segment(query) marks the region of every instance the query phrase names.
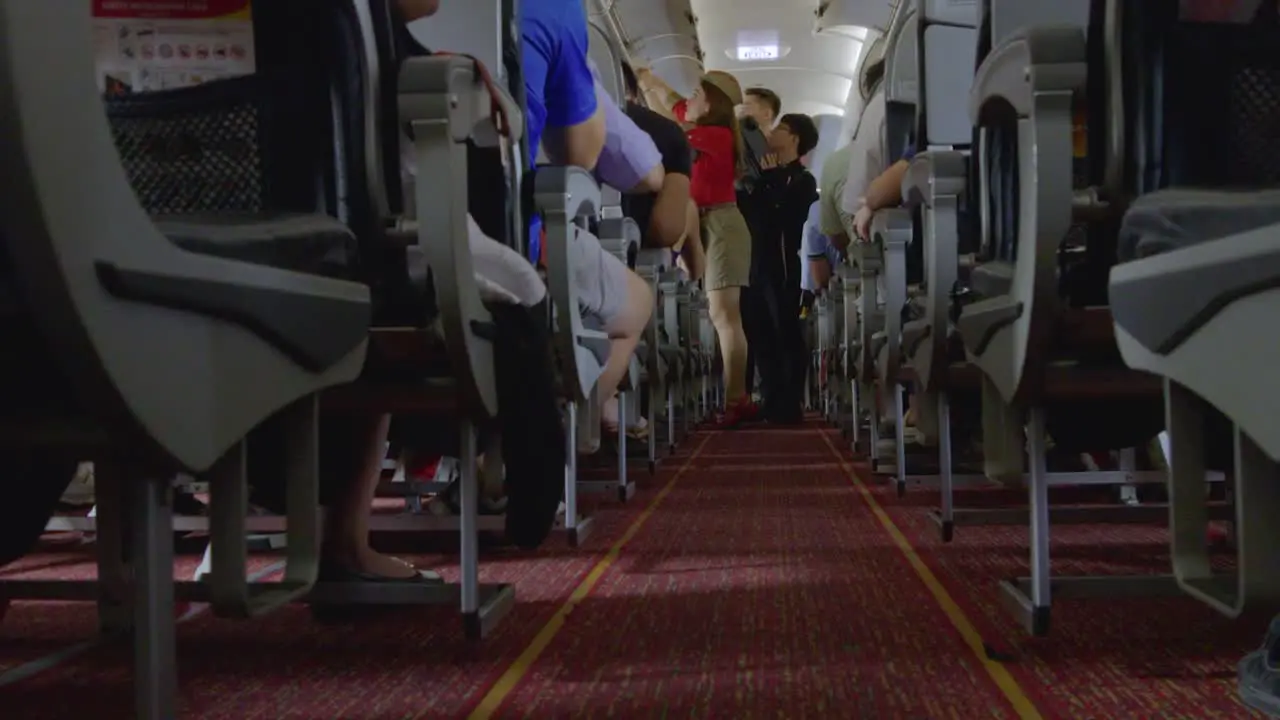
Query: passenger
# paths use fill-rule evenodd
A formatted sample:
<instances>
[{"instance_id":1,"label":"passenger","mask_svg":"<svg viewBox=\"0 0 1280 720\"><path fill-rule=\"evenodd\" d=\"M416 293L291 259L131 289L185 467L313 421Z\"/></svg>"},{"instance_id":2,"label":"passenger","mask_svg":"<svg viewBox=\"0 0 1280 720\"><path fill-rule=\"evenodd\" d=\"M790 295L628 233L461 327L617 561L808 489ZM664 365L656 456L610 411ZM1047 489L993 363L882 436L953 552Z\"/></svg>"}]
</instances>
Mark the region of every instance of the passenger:
<instances>
[{"instance_id":1,"label":"passenger","mask_svg":"<svg viewBox=\"0 0 1280 720\"><path fill-rule=\"evenodd\" d=\"M900 205L902 201L901 186L911 160L915 154L914 148L909 147L901 158L868 184L865 195L860 200L860 205L853 219L854 233L863 242L870 242L870 224L875 212Z\"/></svg>"},{"instance_id":2,"label":"passenger","mask_svg":"<svg viewBox=\"0 0 1280 720\"><path fill-rule=\"evenodd\" d=\"M596 84L589 65L587 19L580 0L540 0L522 7L521 28L531 162L535 162L539 145L553 163L595 169L609 139L607 117L612 103L598 103ZM599 387L616 389L627 370L628 364L654 308L654 297L647 283L616 257L604 250L595 236L579 229L577 239L572 245L575 281L582 310L600 320L611 341L610 353L597 381ZM610 400L609 393L602 393L602 402ZM540 239L534 235L535 252ZM616 117L626 118L620 111Z\"/></svg>"},{"instance_id":3,"label":"passenger","mask_svg":"<svg viewBox=\"0 0 1280 720\"><path fill-rule=\"evenodd\" d=\"M841 251L822 229L822 214L827 203L826 197L812 203L804 230L804 243L802 248L801 285L803 290L816 295L826 290L835 267L842 261Z\"/></svg>"},{"instance_id":4,"label":"passenger","mask_svg":"<svg viewBox=\"0 0 1280 720\"><path fill-rule=\"evenodd\" d=\"M575 0L547 1L531 4L522 17L529 134L533 149L544 139L550 156L557 161L593 170L606 142L605 109L598 104L587 62L587 27L581 4ZM322 484L336 496L324 498L330 510L325 527L323 572L326 578L377 581L439 581L437 574L421 572L405 561L374 551L369 543L369 523L373 500L380 477L390 419L386 414L328 417L322 425ZM630 356L653 305L649 289L638 276L630 275L621 262L603 250L593 236L586 235L576 245L575 267L587 309L600 314L612 336L621 336L614 346ZM493 281L523 304L533 305L545 298L545 290L525 261L516 261L510 249L483 235L473 221L469 225L477 272ZM440 0L398 0L397 8L406 23L433 15ZM413 54L426 53L405 31L400 39ZM613 371L615 387L623 372Z\"/></svg>"},{"instance_id":5,"label":"passenger","mask_svg":"<svg viewBox=\"0 0 1280 720\"><path fill-rule=\"evenodd\" d=\"M765 210L757 235L757 269L756 286L762 291L769 321L769 337L756 348L756 355L764 385L763 412L767 421L783 424L799 423L803 416L803 395L808 356L799 319L799 308L802 293L800 255L805 224L817 195L817 182L800 161L817 146L819 137L815 122L807 115L787 114L780 119L770 136L770 148L777 164L763 173L753 201Z\"/></svg>"},{"instance_id":6,"label":"passenger","mask_svg":"<svg viewBox=\"0 0 1280 720\"><path fill-rule=\"evenodd\" d=\"M862 93L867 101L848 155L849 159L840 209L850 217L855 217L861 208L871 181L881 175L885 169L885 155L882 145L886 115L885 99L882 87L886 61L882 58L865 69L862 78Z\"/></svg>"},{"instance_id":7,"label":"passenger","mask_svg":"<svg viewBox=\"0 0 1280 720\"><path fill-rule=\"evenodd\" d=\"M623 70L627 96L626 112L636 126L649 135L660 152L665 173L661 187L654 193L637 195L627 199L628 215L640 225L645 244L650 246L672 248L680 245L697 222L696 205L692 205L690 182L693 162L692 150L680 125L638 103L640 92L635 72L630 65L624 63ZM686 245L688 255L696 252L693 247ZM694 222L690 223L691 209Z\"/></svg>"},{"instance_id":8,"label":"passenger","mask_svg":"<svg viewBox=\"0 0 1280 720\"><path fill-rule=\"evenodd\" d=\"M774 91L761 87L747 89L744 103L739 109L743 114L742 126L749 176L740 179L737 200L741 211L754 237L762 223L760 205L753 202L752 196L761 171L776 166L777 162L768 150L768 137L782 111L782 100ZM758 365L758 348L762 343L769 342L771 335L767 300L762 295L762 290L754 283L742 291L741 308L744 329L748 344L746 371L746 390L749 395L754 392ZM752 280L758 275L758 246L753 257ZM762 376L761 389L767 382ZM753 415L759 412L753 407Z\"/></svg>"},{"instance_id":9,"label":"passenger","mask_svg":"<svg viewBox=\"0 0 1280 720\"><path fill-rule=\"evenodd\" d=\"M639 88L634 71L629 64L622 63L626 98L625 112L630 124L646 135L661 157L655 172L649 176L658 178L659 186L653 189L637 188L624 199L625 212L641 229L643 244L648 247L671 248L677 251L677 261L689 277L696 280L701 277L706 262L698 231L699 216L690 196L690 179L692 164L692 151L682 129L674 122L637 103ZM602 413L602 423L605 433L611 435L617 432L619 421L619 408L616 393L605 403ZM648 429L647 421L641 417L636 424L626 429L630 438L638 440L647 439ZM639 144L628 138L623 147L634 147Z\"/></svg>"},{"instance_id":10,"label":"passenger","mask_svg":"<svg viewBox=\"0 0 1280 720\"><path fill-rule=\"evenodd\" d=\"M842 205L842 198L849 174L849 164L855 144L851 140L829 156L824 163L819 180L820 195L819 202L820 211L817 229L827 240L830 245L842 252L848 248L853 230L853 214L844 212Z\"/></svg>"},{"instance_id":11,"label":"passenger","mask_svg":"<svg viewBox=\"0 0 1280 720\"><path fill-rule=\"evenodd\" d=\"M726 407L719 423L724 427L733 427L754 417L755 409L746 393L746 339L742 324L741 305L742 290L750 284L752 239L745 220L738 208L735 187L744 159L744 147L735 109L744 100L739 84L730 74L716 71L705 73L690 99L685 100L647 69L637 71L638 81L652 107L683 123L696 155L691 176L691 193L702 215L701 230L707 253L707 270L703 282L708 294L711 318L719 338L724 364Z\"/></svg>"},{"instance_id":12,"label":"passenger","mask_svg":"<svg viewBox=\"0 0 1280 720\"><path fill-rule=\"evenodd\" d=\"M771 90L763 87L753 87L746 90L742 109L745 116L751 118L767 137L771 132L776 124L781 112L782 103L778 94Z\"/></svg>"}]
</instances>

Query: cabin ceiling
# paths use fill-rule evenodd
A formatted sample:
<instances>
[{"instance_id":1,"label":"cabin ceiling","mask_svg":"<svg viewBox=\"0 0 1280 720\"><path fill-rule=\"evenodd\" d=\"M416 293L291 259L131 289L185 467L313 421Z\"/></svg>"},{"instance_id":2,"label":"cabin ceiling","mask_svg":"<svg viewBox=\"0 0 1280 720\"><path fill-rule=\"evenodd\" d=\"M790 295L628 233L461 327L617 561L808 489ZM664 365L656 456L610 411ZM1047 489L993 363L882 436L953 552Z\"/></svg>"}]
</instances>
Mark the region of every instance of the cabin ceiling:
<instances>
[{"instance_id":1,"label":"cabin ceiling","mask_svg":"<svg viewBox=\"0 0 1280 720\"><path fill-rule=\"evenodd\" d=\"M784 112L797 112L813 115L842 115L851 88L862 42L852 36L830 33L815 34L817 0L692 0L707 69L727 71L737 76L743 87L764 86L776 92L782 99ZM775 60L739 60L738 49L748 47L760 48L777 46L779 57Z\"/></svg>"},{"instance_id":2,"label":"cabin ceiling","mask_svg":"<svg viewBox=\"0 0 1280 720\"><path fill-rule=\"evenodd\" d=\"M649 65L680 92L688 93L703 69L728 71L736 75L744 88L762 86L774 90L783 99L783 112L799 112L814 115L843 115L852 85L862 45L859 32L815 32L818 0L607 0L596 7L612 7L634 61ZM739 47L775 47L779 48L777 59L739 61Z\"/></svg>"}]
</instances>

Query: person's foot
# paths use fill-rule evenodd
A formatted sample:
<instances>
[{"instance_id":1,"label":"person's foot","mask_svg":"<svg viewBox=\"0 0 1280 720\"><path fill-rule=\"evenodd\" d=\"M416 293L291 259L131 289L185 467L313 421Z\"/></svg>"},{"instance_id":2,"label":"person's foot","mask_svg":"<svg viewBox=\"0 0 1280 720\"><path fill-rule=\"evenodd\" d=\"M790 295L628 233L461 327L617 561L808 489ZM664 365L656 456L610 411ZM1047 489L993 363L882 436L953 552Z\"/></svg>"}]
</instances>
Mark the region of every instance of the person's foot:
<instances>
[{"instance_id":1,"label":"person's foot","mask_svg":"<svg viewBox=\"0 0 1280 720\"><path fill-rule=\"evenodd\" d=\"M94 465L90 462L83 462L78 465L75 475L61 497L60 502L64 506L76 508L91 507L96 503L95 496Z\"/></svg>"},{"instance_id":2,"label":"person's foot","mask_svg":"<svg viewBox=\"0 0 1280 720\"><path fill-rule=\"evenodd\" d=\"M366 548L347 558L332 558L329 564L335 570L359 576L363 579L373 580L404 581L419 579L434 575L438 580L438 575L421 571L408 562L395 557L378 553L370 548Z\"/></svg>"},{"instance_id":3,"label":"person's foot","mask_svg":"<svg viewBox=\"0 0 1280 720\"><path fill-rule=\"evenodd\" d=\"M758 411L748 398L744 398L727 406L724 412L716 417L715 428L720 429L733 429L755 417Z\"/></svg>"},{"instance_id":4,"label":"person's foot","mask_svg":"<svg viewBox=\"0 0 1280 720\"><path fill-rule=\"evenodd\" d=\"M640 441L647 440L649 433L649 426L647 420L642 417L635 423L626 428L625 433L629 439ZM610 422L606 420L602 422L602 438L606 437L612 438L617 436L619 428L617 422Z\"/></svg>"}]
</instances>

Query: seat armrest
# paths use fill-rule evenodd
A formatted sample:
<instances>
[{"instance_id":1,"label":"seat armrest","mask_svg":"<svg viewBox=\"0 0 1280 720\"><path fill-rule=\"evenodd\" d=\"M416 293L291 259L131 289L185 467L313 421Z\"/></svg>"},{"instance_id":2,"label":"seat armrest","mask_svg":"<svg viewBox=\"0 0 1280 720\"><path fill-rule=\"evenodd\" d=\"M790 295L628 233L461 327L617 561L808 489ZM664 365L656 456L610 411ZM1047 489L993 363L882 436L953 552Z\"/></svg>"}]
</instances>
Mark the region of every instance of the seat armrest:
<instances>
[{"instance_id":1,"label":"seat armrest","mask_svg":"<svg viewBox=\"0 0 1280 720\"><path fill-rule=\"evenodd\" d=\"M641 234L639 226L633 219L626 217L602 219L599 224L599 239L604 249L628 265L634 251L638 252L641 241Z\"/></svg>"},{"instance_id":2,"label":"seat armrest","mask_svg":"<svg viewBox=\"0 0 1280 720\"><path fill-rule=\"evenodd\" d=\"M913 235L913 222L909 212L901 208L890 208L876 212L872 220L871 235L883 253L886 296L885 301L885 325L888 353L886 380L893 379L901 360L901 314L907 300L907 281L906 252Z\"/></svg>"},{"instance_id":3,"label":"seat armrest","mask_svg":"<svg viewBox=\"0 0 1280 720\"><path fill-rule=\"evenodd\" d=\"M499 141L494 110L499 109L505 117L507 135L513 143L523 138L524 120L517 103L499 83L486 84L476 60L463 56L427 56L407 58L402 64L398 80L399 108L402 120L407 117L449 117L453 124L451 132L457 143L472 138L479 146L494 147Z\"/></svg>"},{"instance_id":4,"label":"seat armrest","mask_svg":"<svg viewBox=\"0 0 1280 720\"><path fill-rule=\"evenodd\" d=\"M493 320L482 302L474 276L468 218L468 175L466 143L476 126L489 118L488 92L473 60L459 56L414 57L403 63L398 79L399 120L411 128L416 166L430 169L442 182L413 184L413 217L408 223L416 235L418 245L431 269L443 338L464 408L479 422L494 417L498 410L492 343L475 332L477 328L489 326Z\"/></svg>"},{"instance_id":5,"label":"seat armrest","mask_svg":"<svg viewBox=\"0 0 1280 720\"><path fill-rule=\"evenodd\" d=\"M538 170L535 177L535 205L543 219L546 236L545 245L547 261L548 287L555 313L553 337L562 365L562 372L566 385L562 390L569 399L583 403L590 395L595 377L577 364L575 347L584 334L579 302L573 280L572 243L581 241L574 220L598 215L601 205L601 187L585 169L574 167L545 167Z\"/></svg>"},{"instance_id":6,"label":"seat armrest","mask_svg":"<svg viewBox=\"0 0 1280 720\"><path fill-rule=\"evenodd\" d=\"M904 206L911 207L922 206L931 207L932 198L940 196L959 196L965 191L968 180L968 154L963 152L950 150L933 150L917 154L910 162L902 183L901 190Z\"/></svg>"},{"instance_id":7,"label":"seat armrest","mask_svg":"<svg viewBox=\"0 0 1280 720\"><path fill-rule=\"evenodd\" d=\"M904 202L920 208L925 217L924 232L922 236L925 273L924 317L904 327L902 340L905 353L909 354L917 376L926 390L932 388L934 381L943 379L936 371L946 367L949 334L947 330L952 293L959 273L959 206L961 194L965 192L968 178L968 155L955 151L927 151L912 160L902 184Z\"/></svg>"}]
</instances>

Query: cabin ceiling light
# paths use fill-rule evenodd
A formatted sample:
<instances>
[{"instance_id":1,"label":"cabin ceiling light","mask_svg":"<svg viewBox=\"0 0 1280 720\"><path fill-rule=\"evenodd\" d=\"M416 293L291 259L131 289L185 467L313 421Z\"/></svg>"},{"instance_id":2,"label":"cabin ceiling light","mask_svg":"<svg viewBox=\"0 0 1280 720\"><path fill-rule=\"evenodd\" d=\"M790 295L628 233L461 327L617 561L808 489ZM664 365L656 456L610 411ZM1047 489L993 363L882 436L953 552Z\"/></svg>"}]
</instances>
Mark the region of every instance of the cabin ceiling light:
<instances>
[{"instance_id":1,"label":"cabin ceiling light","mask_svg":"<svg viewBox=\"0 0 1280 720\"><path fill-rule=\"evenodd\" d=\"M778 60L788 55L791 48L785 45L771 44L758 44L756 45L740 45L732 49L728 49L724 52L730 59L740 62L765 62Z\"/></svg>"}]
</instances>

